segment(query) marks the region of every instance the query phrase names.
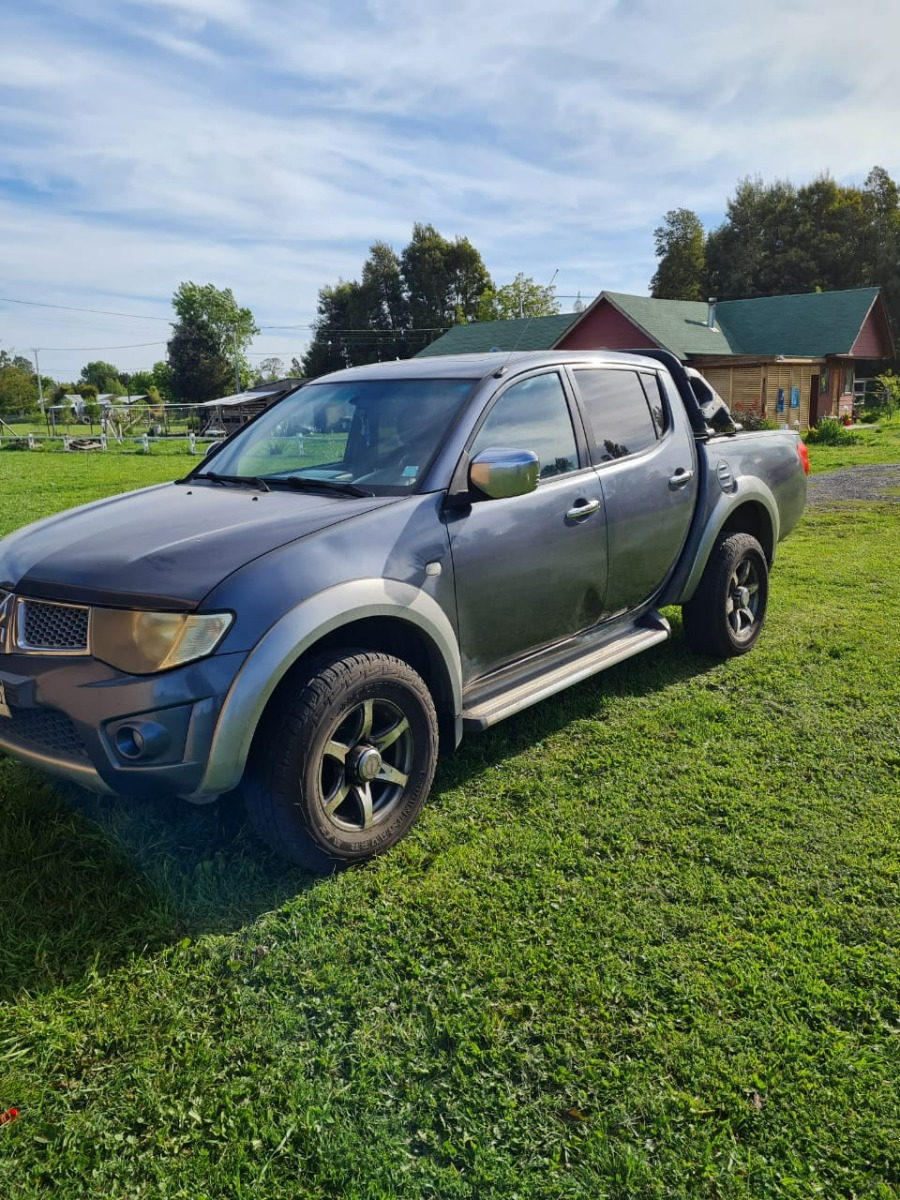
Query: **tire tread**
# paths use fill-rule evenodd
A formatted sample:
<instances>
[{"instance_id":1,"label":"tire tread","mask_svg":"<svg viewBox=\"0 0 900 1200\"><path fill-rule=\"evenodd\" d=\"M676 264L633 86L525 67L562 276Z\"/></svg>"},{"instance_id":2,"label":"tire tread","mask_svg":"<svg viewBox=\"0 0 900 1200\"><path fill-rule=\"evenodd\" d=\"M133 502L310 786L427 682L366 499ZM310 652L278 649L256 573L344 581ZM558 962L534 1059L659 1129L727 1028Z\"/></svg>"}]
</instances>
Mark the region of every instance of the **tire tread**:
<instances>
[{"instance_id":1,"label":"tire tread","mask_svg":"<svg viewBox=\"0 0 900 1200\"><path fill-rule=\"evenodd\" d=\"M386 667L392 672L393 680L413 691L428 717L430 728L428 788L431 782L438 749L437 722L432 698L422 678L405 662L388 654L362 650L347 650L314 658L296 684L290 699L282 712L271 715L255 746L243 787L248 820L262 840L279 855L306 869L320 873L333 872L353 859L330 852L317 843L303 807L294 797L298 785L293 767L319 718L337 693L384 679ZM402 829L400 837L415 816L414 812Z\"/></svg>"}]
</instances>

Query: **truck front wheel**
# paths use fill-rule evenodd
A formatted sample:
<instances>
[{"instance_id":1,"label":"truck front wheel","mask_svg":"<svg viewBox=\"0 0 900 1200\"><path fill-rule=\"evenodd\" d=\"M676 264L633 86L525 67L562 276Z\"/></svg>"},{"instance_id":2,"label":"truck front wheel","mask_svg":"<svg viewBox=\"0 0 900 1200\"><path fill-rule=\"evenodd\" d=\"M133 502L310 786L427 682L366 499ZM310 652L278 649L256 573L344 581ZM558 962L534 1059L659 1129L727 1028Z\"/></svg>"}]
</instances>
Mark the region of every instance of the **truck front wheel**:
<instances>
[{"instance_id":1,"label":"truck front wheel","mask_svg":"<svg viewBox=\"0 0 900 1200\"><path fill-rule=\"evenodd\" d=\"M252 756L243 788L250 823L276 853L310 870L330 871L344 864L365 860L395 844L410 828L430 790L437 761L438 727L433 701L423 679L404 662L388 654L360 651L317 659L280 713L271 713Z\"/></svg>"},{"instance_id":2,"label":"truck front wheel","mask_svg":"<svg viewBox=\"0 0 900 1200\"><path fill-rule=\"evenodd\" d=\"M768 593L768 564L759 542L749 534L738 533L722 536L716 544L693 598L682 607L684 629L688 643L694 651L724 658L740 655L750 650L760 634L766 612Z\"/></svg>"}]
</instances>

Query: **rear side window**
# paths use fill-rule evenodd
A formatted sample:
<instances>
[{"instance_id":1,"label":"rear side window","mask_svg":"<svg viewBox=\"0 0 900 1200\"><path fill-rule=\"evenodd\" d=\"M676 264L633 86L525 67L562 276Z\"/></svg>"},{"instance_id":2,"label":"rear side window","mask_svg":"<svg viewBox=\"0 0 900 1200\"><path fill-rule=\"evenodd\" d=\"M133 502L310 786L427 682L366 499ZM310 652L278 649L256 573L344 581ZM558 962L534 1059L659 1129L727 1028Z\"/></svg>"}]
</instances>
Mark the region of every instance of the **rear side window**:
<instances>
[{"instance_id":1,"label":"rear side window","mask_svg":"<svg viewBox=\"0 0 900 1200\"><path fill-rule=\"evenodd\" d=\"M664 409L655 378L648 375L643 383L639 372L626 369L575 369L574 374L589 423L595 462L606 462L641 452L654 445L664 429Z\"/></svg>"},{"instance_id":2,"label":"rear side window","mask_svg":"<svg viewBox=\"0 0 900 1200\"><path fill-rule=\"evenodd\" d=\"M661 438L666 428L666 419L659 376L645 373L641 373L639 376L645 392L657 438Z\"/></svg>"}]
</instances>

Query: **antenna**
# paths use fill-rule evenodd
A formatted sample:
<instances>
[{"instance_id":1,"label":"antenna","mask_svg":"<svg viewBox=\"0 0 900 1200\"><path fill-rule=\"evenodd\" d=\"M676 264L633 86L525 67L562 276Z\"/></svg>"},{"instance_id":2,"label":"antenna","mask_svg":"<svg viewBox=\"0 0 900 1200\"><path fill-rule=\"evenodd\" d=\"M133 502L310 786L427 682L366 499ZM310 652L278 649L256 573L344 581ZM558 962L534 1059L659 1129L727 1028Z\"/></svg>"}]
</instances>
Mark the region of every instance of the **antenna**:
<instances>
[{"instance_id":1,"label":"antenna","mask_svg":"<svg viewBox=\"0 0 900 1200\"><path fill-rule=\"evenodd\" d=\"M494 378L499 378L506 373L510 361L512 356L518 349L532 321L536 318L529 316L514 345L508 353L504 362L494 373ZM558 266L554 271L547 285L545 290L552 288L555 279L559 272ZM521 294L520 296L520 305L521 303Z\"/></svg>"}]
</instances>

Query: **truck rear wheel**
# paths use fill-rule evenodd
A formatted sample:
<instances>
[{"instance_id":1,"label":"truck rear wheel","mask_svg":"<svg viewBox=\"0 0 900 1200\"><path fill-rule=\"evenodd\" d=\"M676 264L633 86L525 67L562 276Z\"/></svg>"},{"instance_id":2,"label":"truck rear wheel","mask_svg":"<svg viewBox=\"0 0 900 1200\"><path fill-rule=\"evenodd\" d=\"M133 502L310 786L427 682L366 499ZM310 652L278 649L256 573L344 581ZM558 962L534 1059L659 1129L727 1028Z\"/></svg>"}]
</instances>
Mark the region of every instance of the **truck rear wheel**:
<instances>
[{"instance_id":1,"label":"truck rear wheel","mask_svg":"<svg viewBox=\"0 0 900 1200\"><path fill-rule=\"evenodd\" d=\"M250 824L276 853L307 869L326 872L346 864L365 860L395 844L408 831L429 793L436 765L438 746L437 721L433 701L423 680L405 662L386 654L361 651L327 656L314 662L280 714L272 714L257 743L243 789Z\"/></svg>"},{"instance_id":2,"label":"truck rear wheel","mask_svg":"<svg viewBox=\"0 0 900 1200\"><path fill-rule=\"evenodd\" d=\"M745 653L753 647L761 631L766 611L768 594L768 564L759 542L749 534L738 533L722 536L716 544L693 598L682 607L684 631L689 645L696 652L727 658Z\"/></svg>"}]
</instances>

